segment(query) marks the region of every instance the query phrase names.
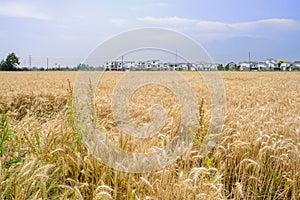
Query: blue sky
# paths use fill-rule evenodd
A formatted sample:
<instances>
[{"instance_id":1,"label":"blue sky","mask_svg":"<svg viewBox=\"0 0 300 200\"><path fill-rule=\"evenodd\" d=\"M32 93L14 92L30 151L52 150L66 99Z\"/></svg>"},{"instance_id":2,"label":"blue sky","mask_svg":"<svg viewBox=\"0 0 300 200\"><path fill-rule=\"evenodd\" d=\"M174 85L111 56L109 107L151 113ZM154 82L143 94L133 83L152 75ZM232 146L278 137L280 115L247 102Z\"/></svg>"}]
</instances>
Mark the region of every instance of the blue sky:
<instances>
[{"instance_id":1,"label":"blue sky","mask_svg":"<svg viewBox=\"0 0 300 200\"><path fill-rule=\"evenodd\" d=\"M226 63L232 61L237 62L247 60L249 50L253 60L262 61L271 57L291 61L300 60L300 1L296 0L213 0L180 0L153 0L95 1L63 0L59 1L41 0L0 0L0 58L4 58L10 52L15 52L21 59L23 63L28 62L28 56L32 55L32 62L40 63L45 62L45 58L49 57L50 61L71 65L82 61L95 47L108 38L121 32L144 27L158 27L172 29L186 34L201 44L208 52L215 62Z\"/></svg>"}]
</instances>

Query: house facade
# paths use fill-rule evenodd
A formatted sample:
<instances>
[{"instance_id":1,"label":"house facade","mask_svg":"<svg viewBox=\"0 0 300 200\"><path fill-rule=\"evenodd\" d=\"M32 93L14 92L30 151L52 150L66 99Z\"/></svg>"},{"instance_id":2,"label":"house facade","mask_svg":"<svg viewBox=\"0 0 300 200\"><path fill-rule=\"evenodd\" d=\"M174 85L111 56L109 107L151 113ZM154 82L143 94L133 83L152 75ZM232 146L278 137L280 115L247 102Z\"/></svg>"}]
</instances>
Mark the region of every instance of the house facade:
<instances>
[{"instance_id":1,"label":"house facade","mask_svg":"<svg viewBox=\"0 0 300 200\"><path fill-rule=\"evenodd\" d=\"M292 63L290 62L283 62L282 64L281 62L280 69L280 70L285 71L292 71Z\"/></svg>"},{"instance_id":2,"label":"house facade","mask_svg":"<svg viewBox=\"0 0 300 200\"><path fill-rule=\"evenodd\" d=\"M171 62L162 62L158 60L149 60L145 61L114 61L106 62L104 66L106 70L113 71L136 71L140 70L151 71L213 71L218 70L218 64L214 63L207 63L203 62L195 63L187 63L181 62L183 63ZM283 62L279 65L276 59L271 58L266 60L265 62L246 61L236 64L233 62L228 63L224 69L234 71L234 70L249 71L254 70L261 71L277 71L275 70L284 71L291 71L296 70L300 71L300 61L290 62Z\"/></svg>"},{"instance_id":3,"label":"house facade","mask_svg":"<svg viewBox=\"0 0 300 200\"><path fill-rule=\"evenodd\" d=\"M292 70L300 71L300 61L296 61L292 63Z\"/></svg>"},{"instance_id":4,"label":"house facade","mask_svg":"<svg viewBox=\"0 0 300 200\"><path fill-rule=\"evenodd\" d=\"M272 58L268 59L265 61L265 62L267 66L267 69L270 70L275 70L279 69L278 65L277 60L276 60Z\"/></svg>"},{"instance_id":5,"label":"house facade","mask_svg":"<svg viewBox=\"0 0 300 200\"><path fill-rule=\"evenodd\" d=\"M260 70L264 71L269 70L266 63L264 62L258 62L257 65L258 70Z\"/></svg>"},{"instance_id":6,"label":"house facade","mask_svg":"<svg viewBox=\"0 0 300 200\"><path fill-rule=\"evenodd\" d=\"M243 71L249 71L250 69L250 62L247 62L243 61L245 62L241 62L239 63L240 67L240 70Z\"/></svg>"}]
</instances>

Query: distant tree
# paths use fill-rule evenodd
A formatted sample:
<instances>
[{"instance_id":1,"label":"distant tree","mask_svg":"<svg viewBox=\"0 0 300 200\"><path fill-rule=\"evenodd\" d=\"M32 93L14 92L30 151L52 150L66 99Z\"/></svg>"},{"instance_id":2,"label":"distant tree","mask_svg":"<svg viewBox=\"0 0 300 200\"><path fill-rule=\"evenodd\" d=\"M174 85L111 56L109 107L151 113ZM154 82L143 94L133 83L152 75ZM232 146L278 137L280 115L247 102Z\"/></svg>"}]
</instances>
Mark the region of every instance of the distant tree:
<instances>
[{"instance_id":1,"label":"distant tree","mask_svg":"<svg viewBox=\"0 0 300 200\"><path fill-rule=\"evenodd\" d=\"M235 63L235 69L236 71L240 71L240 65L236 65Z\"/></svg>"},{"instance_id":2,"label":"distant tree","mask_svg":"<svg viewBox=\"0 0 300 200\"><path fill-rule=\"evenodd\" d=\"M230 67L229 68L229 64L228 63L225 67L225 70L228 71Z\"/></svg>"},{"instance_id":3,"label":"distant tree","mask_svg":"<svg viewBox=\"0 0 300 200\"><path fill-rule=\"evenodd\" d=\"M217 67L217 68L219 71L223 71L224 69L223 64L219 64Z\"/></svg>"},{"instance_id":4,"label":"distant tree","mask_svg":"<svg viewBox=\"0 0 300 200\"><path fill-rule=\"evenodd\" d=\"M278 63L278 67L280 67L283 62L284 64L284 60L279 60Z\"/></svg>"},{"instance_id":5,"label":"distant tree","mask_svg":"<svg viewBox=\"0 0 300 200\"><path fill-rule=\"evenodd\" d=\"M1 71L5 71L7 68L5 61L6 60L1 60L0 65L0 69Z\"/></svg>"},{"instance_id":6,"label":"distant tree","mask_svg":"<svg viewBox=\"0 0 300 200\"><path fill-rule=\"evenodd\" d=\"M6 58L6 59L1 61L0 66L0 70L5 71L13 71L17 70L17 65L20 64L19 59L15 54L16 53L10 53Z\"/></svg>"},{"instance_id":7,"label":"distant tree","mask_svg":"<svg viewBox=\"0 0 300 200\"><path fill-rule=\"evenodd\" d=\"M101 71L106 69L102 66L91 66L87 64L81 64L83 63L77 65L77 67L72 69L72 70L78 71L76 70L84 71L98 71L100 70Z\"/></svg>"}]
</instances>

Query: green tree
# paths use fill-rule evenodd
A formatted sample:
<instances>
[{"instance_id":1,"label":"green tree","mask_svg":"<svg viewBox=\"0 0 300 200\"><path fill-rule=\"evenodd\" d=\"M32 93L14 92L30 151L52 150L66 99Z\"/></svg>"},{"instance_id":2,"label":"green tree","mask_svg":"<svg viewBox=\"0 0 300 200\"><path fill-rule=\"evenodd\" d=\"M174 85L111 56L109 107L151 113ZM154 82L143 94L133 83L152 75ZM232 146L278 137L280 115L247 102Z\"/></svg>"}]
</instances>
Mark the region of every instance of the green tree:
<instances>
[{"instance_id":1,"label":"green tree","mask_svg":"<svg viewBox=\"0 0 300 200\"><path fill-rule=\"evenodd\" d=\"M218 70L220 71L224 70L223 64L219 64L217 67Z\"/></svg>"},{"instance_id":2,"label":"green tree","mask_svg":"<svg viewBox=\"0 0 300 200\"><path fill-rule=\"evenodd\" d=\"M5 71L13 71L17 69L16 67L19 63L20 65L19 58L14 54L16 53L10 53L6 58L6 59L1 61L0 66L0 70Z\"/></svg>"},{"instance_id":3,"label":"green tree","mask_svg":"<svg viewBox=\"0 0 300 200\"><path fill-rule=\"evenodd\" d=\"M240 70L240 65L236 65L235 63L235 70L238 71Z\"/></svg>"},{"instance_id":4,"label":"green tree","mask_svg":"<svg viewBox=\"0 0 300 200\"><path fill-rule=\"evenodd\" d=\"M228 63L225 67L225 70L228 71L230 67L229 68L229 64Z\"/></svg>"},{"instance_id":5,"label":"green tree","mask_svg":"<svg viewBox=\"0 0 300 200\"><path fill-rule=\"evenodd\" d=\"M278 63L278 67L280 67L283 62L284 64L284 60L279 60Z\"/></svg>"},{"instance_id":6,"label":"green tree","mask_svg":"<svg viewBox=\"0 0 300 200\"><path fill-rule=\"evenodd\" d=\"M1 60L0 65L0 70L4 70L2 71L6 70L7 67L6 66L5 60Z\"/></svg>"}]
</instances>

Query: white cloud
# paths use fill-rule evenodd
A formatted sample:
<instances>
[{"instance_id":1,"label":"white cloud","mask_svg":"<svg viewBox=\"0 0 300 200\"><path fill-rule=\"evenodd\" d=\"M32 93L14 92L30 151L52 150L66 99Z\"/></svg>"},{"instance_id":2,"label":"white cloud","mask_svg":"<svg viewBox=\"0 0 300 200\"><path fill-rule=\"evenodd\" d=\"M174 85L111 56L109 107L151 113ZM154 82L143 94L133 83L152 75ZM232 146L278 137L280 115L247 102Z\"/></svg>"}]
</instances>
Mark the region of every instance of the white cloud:
<instances>
[{"instance_id":1,"label":"white cloud","mask_svg":"<svg viewBox=\"0 0 300 200\"><path fill-rule=\"evenodd\" d=\"M154 24L157 25L165 25L174 26L179 25L195 27L200 28L204 30L240 30L246 30L258 28L265 26L281 29L284 28L300 28L300 24L298 21L291 19L287 19L273 18L247 22L231 23L227 23L216 21L212 21L192 19L177 17L178 16L160 18L148 16L144 16L146 17L140 17L136 19L143 22Z\"/></svg>"},{"instance_id":2,"label":"white cloud","mask_svg":"<svg viewBox=\"0 0 300 200\"><path fill-rule=\"evenodd\" d=\"M211 21L198 21L196 25L197 25L198 28L201 28L205 30L232 30L245 31L262 28L268 28L285 29L289 29L300 28L300 24L298 21L290 19L285 19L271 18L273 19L268 19L253 21L248 22L232 23L227 23Z\"/></svg>"},{"instance_id":3,"label":"white cloud","mask_svg":"<svg viewBox=\"0 0 300 200\"><path fill-rule=\"evenodd\" d=\"M140 17L136 19L143 22L145 22L160 25L178 26L179 25L189 25L196 22L196 20L184 18L176 17L177 16L172 17L162 18L158 18L147 16L145 17Z\"/></svg>"},{"instance_id":4,"label":"white cloud","mask_svg":"<svg viewBox=\"0 0 300 200\"><path fill-rule=\"evenodd\" d=\"M117 18L115 19L111 19L110 22L118 26L122 26L127 24L128 22L128 20L127 19Z\"/></svg>"},{"instance_id":5,"label":"white cloud","mask_svg":"<svg viewBox=\"0 0 300 200\"><path fill-rule=\"evenodd\" d=\"M34 7L32 5L21 3L7 2L9 3L0 3L0 15L10 17L26 18L30 18L42 20L48 20L52 18L38 10Z\"/></svg>"},{"instance_id":6,"label":"white cloud","mask_svg":"<svg viewBox=\"0 0 300 200\"><path fill-rule=\"evenodd\" d=\"M288 32L296 30L300 30L300 22L290 19L285 19L271 18L273 19L268 19L245 22L233 23L229 23L206 21L201 21L197 22L196 27L197 31L202 34L202 38L207 38L203 40L209 41L219 39L225 39L237 37L265 38L272 39L277 39L281 37L282 33Z\"/></svg>"},{"instance_id":7,"label":"white cloud","mask_svg":"<svg viewBox=\"0 0 300 200\"><path fill-rule=\"evenodd\" d=\"M276 33L281 33L296 30L300 30L300 22L292 19L283 19L275 18L244 22L232 23L228 23L217 21L213 21L192 19L176 17L177 16L171 17L159 18L147 16L137 18L137 20L148 24L167 27L174 28L174 27L178 30L184 30L188 32L192 32L198 35L199 39L203 41L220 40L236 37L268 38L276 37Z\"/></svg>"}]
</instances>

